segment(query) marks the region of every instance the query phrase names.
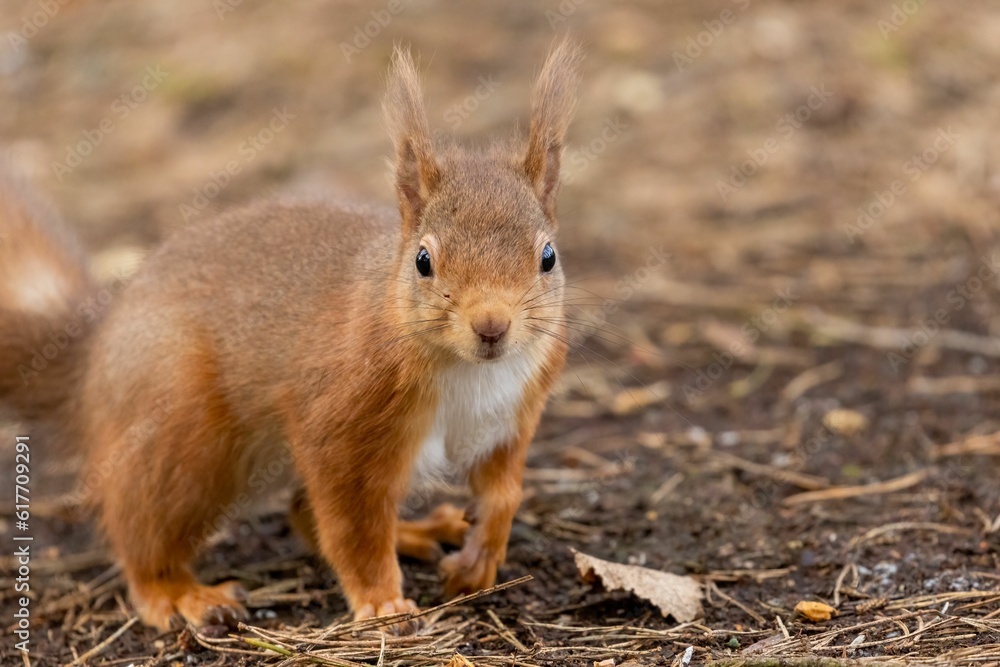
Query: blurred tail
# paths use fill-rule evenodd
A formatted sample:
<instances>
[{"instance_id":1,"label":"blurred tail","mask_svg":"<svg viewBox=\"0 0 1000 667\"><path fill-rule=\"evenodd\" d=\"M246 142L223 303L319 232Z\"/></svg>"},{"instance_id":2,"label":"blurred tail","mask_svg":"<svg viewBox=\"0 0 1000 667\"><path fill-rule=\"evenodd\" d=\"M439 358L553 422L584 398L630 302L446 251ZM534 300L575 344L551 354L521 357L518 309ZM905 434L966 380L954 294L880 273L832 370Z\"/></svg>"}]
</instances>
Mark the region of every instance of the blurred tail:
<instances>
[{"instance_id":1,"label":"blurred tail","mask_svg":"<svg viewBox=\"0 0 1000 667\"><path fill-rule=\"evenodd\" d=\"M27 421L66 425L69 419L71 399L78 389L85 349L94 322L81 311L93 288L85 257L74 238L64 230L55 212L31 194L23 183L0 170L0 407Z\"/></svg>"}]
</instances>

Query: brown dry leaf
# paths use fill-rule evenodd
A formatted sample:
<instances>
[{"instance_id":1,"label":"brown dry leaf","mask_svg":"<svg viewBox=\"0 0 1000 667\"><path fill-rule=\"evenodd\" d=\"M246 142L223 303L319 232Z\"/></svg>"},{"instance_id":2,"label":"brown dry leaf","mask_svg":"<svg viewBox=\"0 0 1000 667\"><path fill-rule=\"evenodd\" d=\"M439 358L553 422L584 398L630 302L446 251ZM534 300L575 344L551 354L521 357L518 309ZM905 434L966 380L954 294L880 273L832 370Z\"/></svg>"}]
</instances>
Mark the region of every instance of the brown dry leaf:
<instances>
[{"instance_id":1,"label":"brown dry leaf","mask_svg":"<svg viewBox=\"0 0 1000 667\"><path fill-rule=\"evenodd\" d=\"M825 414L822 420L824 425L830 430L839 435L852 436L862 432L868 427L868 418L864 415L854 410L844 409L836 409Z\"/></svg>"},{"instance_id":2,"label":"brown dry leaf","mask_svg":"<svg viewBox=\"0 0 1000 667\"><path fill-rule=\"evenodd\" d=\"M794 612L801 615L811 622L820 622L830 620L832 616L837 615L837 610L833 607L822 602L810 601L801 601L794 607Z\"/></svg>"},{"instance_id":3,"label":"brown dry leaf","mask_svg":"<svg viewBox=\"0 0 1000 667\"><path fill-rule=\"evenodd\" d=\"M445 667L475 667L475 665L465 657L459 653L455 653Z\"/></svg>"},{"instance_id":4,"label":"brown dry leaf","mask_svg":"<svg viewBox=\"0 0 1000 667\"><path fill-rule=\"evenodd\" d=\"M670 615L680 622L691 621L700 615L702 592L700 584L690 578L643 567L616 563L596 558L573 549L576 566L585 581L601 580L607 590L625 590L657 606L665 617Z\"/></svg>"},{"instance_id":5,"label":"brown dry leaf","mask_svg":"<svg viewBox=\"0 0 1000 667\"><path fill-rule=\"evenodd\" d=\"M565 398L561 398L553 401L551 408L550 413L556 416L566 418L579 418L583 419L596 417L601 413L602 409L598 404L591 400L574 400Z\"/></svg>"},{"instance_id":6,"label":"brown dry leaf","mask_svg":"<svg viewBox=\"0 0 1000 667\"><path fill-rule=\"evenodd\" d=\"M756 348L743 333L739 325L734 325L713 320L700 323L700 331L705 340L719 351L733 354L739 361L756 361L758 355Z\"/></svg>"},{"instance_id":7,"label":"brown dry leaf","mask_svg":"<svg viewBox=\"0 0 1000 667\"><path fill-rule=\"evenodd\" d=\"M611 412L617 416L624 416L638 412L653 404L662 402L671 396L671 385L666 381L660 381L650 386L624 388L614 396L610 404Z\"/></svg>"},{"instance_id":8,"label":"brown dry leaf","mask_svg":"<svg viewBox=\"0 0 1000 667\"><path fill-rule=\"evenodd\" d=\"M644 447L652 449L658 449L663 448L667 441L667 437L665 433L638 433L636 437L637 442Z\"/></svg>"}]
</instances>

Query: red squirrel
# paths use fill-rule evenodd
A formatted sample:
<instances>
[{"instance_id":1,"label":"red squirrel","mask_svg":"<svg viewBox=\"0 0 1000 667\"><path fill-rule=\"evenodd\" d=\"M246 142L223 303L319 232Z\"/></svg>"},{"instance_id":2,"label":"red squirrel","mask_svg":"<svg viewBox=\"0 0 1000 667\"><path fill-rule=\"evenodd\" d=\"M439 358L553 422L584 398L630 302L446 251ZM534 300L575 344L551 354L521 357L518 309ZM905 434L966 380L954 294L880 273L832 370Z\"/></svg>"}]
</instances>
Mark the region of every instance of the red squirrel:
<instances>
[{"instance_id":1,"label":"red squirrel","mask_svg":"<svg viewBox=\"0 0 1000 667\"><path fill-rule=\"evenodd\" d=\"M397 551L427 558L440 556L439 540L462 547L439 562L445 590L450 596L494 585L521 497L522 475L529 444L567 352L563 312L564 277L556 250L556 200L564 141L575 104L580 50L565 40L552 49L535 84L528 138L472 148L431 139L418 74L408 51L395 50L383 107L394 148L397 209L371 204L272 201L254 204L177 232L150 255L127 286L94 318L80 318L80 306L96 288L74 243L22 189L8 181L0 190L0 402L28 419L54 419L61 437L84 451L83 485L127 581L132 603L144 623L164 629L180 618L197 625L245 617L238 583L203 585L191 567L215 519L245 495L253 474L277 459L290 461L302 490L293 504L292 523L309 536L335 572L356 620L417 609L404 595ZM467 513L445 505L420 522L401 521L397 512L412 483L450 471L467 481L474 499ZM32 355L65 337L66 343L40 370L31 366Z\"/></svg>"}]
</instances>

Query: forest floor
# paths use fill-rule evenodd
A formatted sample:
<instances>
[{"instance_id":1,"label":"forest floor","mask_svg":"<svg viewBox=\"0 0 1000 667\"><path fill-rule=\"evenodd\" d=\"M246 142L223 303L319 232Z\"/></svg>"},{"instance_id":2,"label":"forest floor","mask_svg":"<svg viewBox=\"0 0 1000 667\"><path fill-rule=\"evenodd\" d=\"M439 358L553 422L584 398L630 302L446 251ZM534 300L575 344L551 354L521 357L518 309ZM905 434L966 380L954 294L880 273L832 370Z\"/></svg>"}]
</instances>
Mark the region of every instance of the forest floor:
<instances>
[{"instance_id":1,"label":"forest floor","mask_svg":"<svg viewBox=\"0 0 1000 667\"><path fill-rule=\"evenodd\" d=\"M165 0L68 3L21 50L0 54L0 138L16 164L50 196L90 250L102 277L133 268L156 241L233 204L274 193L347 192L389 200L383 157L389 153L377 106L393 41L405 40L422 53L432 126L470 137L500 131L526 116L530 80L554 35L567 29L588 44L582 99L567 161L559 245L578 328L568 368L538 431L501 581L520 583L434 612L419 635L399 638L349 623L335 577L291 534L277 500L216 536L199 569L207 580L239 579L250 589L248 626L158 633L134 622L121 576L90 523L62 515L54 490L33 496L32 651L25 657L13 649L16 561L0 559L0 661L5 665L249 665L253 664L402 665L476 665L681 665L1000 664L1000 266L1000 8L969 1L922 4L900 18L884 3L704 2L561 3L409 4L356 53L343 49L372 18L371 7L353 3L217 3L182 12ZM704 587L703 615L681 624L641 598L581 580L572 549L604 559L692 577ZM444 603L434 565L403 562L407 589L425 609ZM239 147L268 124L276 108L294 114L287 127L251 157ZM114 128L76 167L69 152L106 117ZM794 611L803 600L828 603L836 615L814 623ZM16 531L10 503L0 509L0 540L9 546ZM212 189L213 175L234 159L242 169L226 185ZM11 458L17 425L8 426L0 453Z\"/></svg>"}]
</instances>

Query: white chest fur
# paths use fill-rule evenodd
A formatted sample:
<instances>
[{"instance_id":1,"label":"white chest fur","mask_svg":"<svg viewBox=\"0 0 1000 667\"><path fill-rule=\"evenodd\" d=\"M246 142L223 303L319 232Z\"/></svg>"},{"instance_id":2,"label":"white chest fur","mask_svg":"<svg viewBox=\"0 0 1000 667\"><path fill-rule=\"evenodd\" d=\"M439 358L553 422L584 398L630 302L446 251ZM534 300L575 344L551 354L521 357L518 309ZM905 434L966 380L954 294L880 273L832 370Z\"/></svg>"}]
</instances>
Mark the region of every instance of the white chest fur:
<instances>
[{"instance_id":1,"label":"white chest fur","mask_svg":"<svg viewBox=\"0 0 1000 667\"><path fill-rule=\"evenodd\" d=\"M517 432L518 415L527 385L537 375L540 361L531 354L516 354L492 363L460 363L444 372L437 379L439 398L432 427L422 444L414 469L413 482L418 486L438 480L465 476L477 458L487 455L497 446L511 441Z\"/></svg>"}]
</instances>

